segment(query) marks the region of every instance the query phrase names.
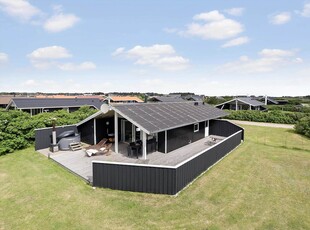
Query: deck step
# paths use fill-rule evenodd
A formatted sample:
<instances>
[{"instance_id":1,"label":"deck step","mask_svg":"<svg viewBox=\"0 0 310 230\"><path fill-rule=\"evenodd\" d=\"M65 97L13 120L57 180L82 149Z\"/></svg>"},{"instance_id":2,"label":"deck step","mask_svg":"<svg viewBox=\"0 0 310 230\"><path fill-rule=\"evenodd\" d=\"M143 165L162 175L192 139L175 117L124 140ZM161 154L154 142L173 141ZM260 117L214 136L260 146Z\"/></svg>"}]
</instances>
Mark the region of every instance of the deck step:
<instances>
[{"instance_id":1,"label":"deck step","mask_svg":"<svg viewBox=\"0 0 310 230\"><path fill-rule=\"evenodd\" d=\"M81 143L77 142L73 142L75 143L70 143L70 149L73 151L77 151L82 149Z\"/></svg>"}]
</instances>

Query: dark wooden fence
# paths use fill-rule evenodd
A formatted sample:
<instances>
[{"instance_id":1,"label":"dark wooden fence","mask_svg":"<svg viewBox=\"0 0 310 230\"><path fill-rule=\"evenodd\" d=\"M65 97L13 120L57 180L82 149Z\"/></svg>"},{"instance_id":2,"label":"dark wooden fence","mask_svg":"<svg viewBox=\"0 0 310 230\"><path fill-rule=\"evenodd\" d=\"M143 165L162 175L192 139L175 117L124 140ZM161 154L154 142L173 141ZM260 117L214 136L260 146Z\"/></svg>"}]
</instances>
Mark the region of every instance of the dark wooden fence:
<instances>
[{"instance_id":1,"label":"dark wooden fence","mask_svg":"<svg viewBox=\"0 0 310 230\"><path fill-rule=\"evenodd\" d=\"M224 140L217 145L207 150L203 153L184 163L176 168L177 173L176 182L176 191L180 191L198 176L209 168L235 148L241 143L242 131L238 131L237 133L230 137Z\"/></svg>"},{"instance_id":2,"label":"dark wooden fence","mask_svg":"<svg viewBox=\"0 0 310 230\"><path fill-rule=\"evenodd\" d=\"M224 120L211 120L209 123L209 135L215 135L227 137L241 130L243 131L242 134L242 140L244 140L244 129L228 121Z\"/></svg>"},{"instance_id":3,"label":"dark wooden fence","mask_svg":"<svg viewBox=\"0 0 310 230\"><path fill-rule=\"evenodd\" d=\"M93 186L97 187L101 187L120 190L140 192L154 193L159 194L168 194L172 195L176 193L176 170L172 167L156 167L145 165L119 164L104 162L106 163L97 162L93 161Z\"/></svg>"},{"instance_id":4,"label":"dark wooden fence","mask_svg":"<svg viewBox=\"0 0 310 230\"><path fill-rule=\"evenodd\" d=\"M237 126L233 128L234 125L227 121L216 121L211 124L213 130L210 132L216 135L221 135L219 126L224 129L227 125L226 130L235 130L235 132L231 134L227 138L205 151L206 152L197 153L197 155L178 165L169 167L150 165L126 164L111 162L103 162L93 161L93 186L129 191L143 192L174 195L179 192L198 176L217 162L240 144L243 138L243 129ZM221 136L226 136L222 134Z\"/></svg>"},{"instance_id":5,"label":"dark wooden fence","mask_svg":"<svg viewBox=\"0 0 310 230\"><path fill-rule=\"evenodd\" d=\"M46 148L50 147L50 146L52 142L51 136L52 134L52 128L44 128L40 129L36 129L35 132L35 150L45 149ZM76 133L77 131L76 125L69 125L67 126L62 126L56 127L56 133L57 135L65 131L74 130Z\"/></svg>"}]
</instances>

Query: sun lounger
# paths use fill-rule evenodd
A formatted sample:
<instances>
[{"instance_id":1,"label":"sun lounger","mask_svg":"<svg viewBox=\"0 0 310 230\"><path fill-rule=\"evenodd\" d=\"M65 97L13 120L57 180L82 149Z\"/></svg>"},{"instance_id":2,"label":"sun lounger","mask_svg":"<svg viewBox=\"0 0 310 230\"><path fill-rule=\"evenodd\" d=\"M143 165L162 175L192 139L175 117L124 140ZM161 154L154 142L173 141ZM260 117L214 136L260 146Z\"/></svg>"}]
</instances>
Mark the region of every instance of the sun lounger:
<instances>
[{"instance_id":1,"label":"sun lounger","mask_svg":"<svg viewBox=\"0 0 310 230\"><path fill-rule=\"evenodd\" d=\"M104 155L102 154L110 155L110 153L109 153L112 147L112 143L107 144L103 145L100 149L86 149L85 151L87 156L90 157L94 155Z\"/></svg>"},{"instance_id":2,"label":"sun lounger","mask_svg":"<svg viewBox=\"0 0 310 230\"><path fill-rule=\"evenodd\" d=\"M84 149L88 150L91 149L95 149L99 151L101 147L102 149L108 140L105 138L102 139L102 140L95 145L89 146Z\"/></svg>"}]
</instances>

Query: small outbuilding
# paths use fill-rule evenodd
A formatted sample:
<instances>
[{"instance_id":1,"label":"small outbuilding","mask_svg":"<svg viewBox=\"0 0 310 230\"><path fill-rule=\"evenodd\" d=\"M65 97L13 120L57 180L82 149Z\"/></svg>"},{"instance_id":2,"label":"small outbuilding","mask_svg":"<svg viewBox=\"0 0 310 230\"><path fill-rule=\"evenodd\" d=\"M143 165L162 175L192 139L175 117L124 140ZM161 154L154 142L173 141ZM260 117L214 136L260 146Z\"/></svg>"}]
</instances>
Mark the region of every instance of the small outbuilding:
<instances>
[{"instance_id":1,"label":"small outbuilding","mask_svg":"<svg viewBox=\"0 0 310 230\"><path fill-rule=\"evenodd\" d=\"M253 99L249 97L238 97L220 104L216 105L215 107L224 110L222 109L233 110L256 110L261 111L266 110L266 107L264 107L265 104L257 100Z\"/></svg>"},{"instance_id":2,"label":"small outbuilding","mask_svg":"<svg viewBox=\"0 0 310 230\"><path fill-rule=\"evenodd\" d=\"M0 95L0 108L6 108L9 103L11 99L12 98L15 96L11 95Z\"/></svg>"},{"instance_id":3,"label":"small outbuilding","mask_svg":"<svg viewBox=\"0 0 310 230\"><path fill-rule=\"evenodd\" d=\"M180 97L168 96L154 96L152 97L151 97L147 100L150 102L185 102L185 100L184 99Z\"/></svg>"},{"instance_id":4,"label":"small outbuilding","mask_svg":"<svg viewBox=\"0 0 310 230\"><path fill-rule=\"evenodd\" d=\"M5 110L13 109L17 109L23 111L28 112L32 115L34 115L45 112L51 112L64 109L69 112L73 112L77 110L83 106L89 106L99 110L103 102L98 98L41 98L30 98L24 97L26 98L13 97L10 101Z\"/></svg>"}]
</instances>

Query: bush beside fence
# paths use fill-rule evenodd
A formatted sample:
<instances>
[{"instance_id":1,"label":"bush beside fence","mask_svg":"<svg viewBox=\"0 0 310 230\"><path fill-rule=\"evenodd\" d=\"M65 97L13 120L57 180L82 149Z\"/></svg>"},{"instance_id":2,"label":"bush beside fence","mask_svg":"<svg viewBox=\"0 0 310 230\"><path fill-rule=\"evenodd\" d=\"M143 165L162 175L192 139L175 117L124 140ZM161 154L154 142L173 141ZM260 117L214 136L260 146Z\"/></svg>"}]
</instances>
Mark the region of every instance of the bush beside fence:
<instances>
[{"instance_id":1,"label":"bush beside fence","mask_svg":"<svg viewBox=\"0 0 310 230\"><path fill-rule=\"evenodd\" d=\"M61 110L49 113L44 113L36 115L31 117L29 113L24 112L17 110L11 110L7 111L3 110L0 111L0 155L10 153L17 149L21 149L33 144L35 136L34 130L38 128L51 127L52 125L52 118L56 118L58 126L66 125L75 124L96 112L96 110L89 108L88 106L82 107L78 110L69 114L66 110Z\"/></svg>"},{"instance_id":2,"label":"bush beside fence","mask_svg":"<svg viewBox=\"0 0 310 230\"><path fill-rule=\"evenodd\" d=\"M262 122L274 123L287 124L295 124L301 119L305 117L309 117L310 113L291 112L275 111L264 112L262 111L238 110L240 111L229 111L230 113L229 115L225 117L226 119L239 120L249 121Z\"/></svg>"}]
</instances>

